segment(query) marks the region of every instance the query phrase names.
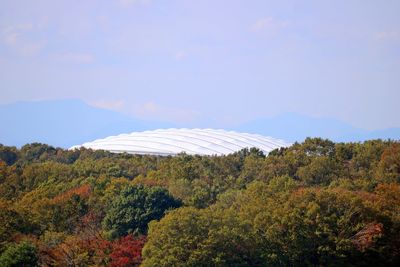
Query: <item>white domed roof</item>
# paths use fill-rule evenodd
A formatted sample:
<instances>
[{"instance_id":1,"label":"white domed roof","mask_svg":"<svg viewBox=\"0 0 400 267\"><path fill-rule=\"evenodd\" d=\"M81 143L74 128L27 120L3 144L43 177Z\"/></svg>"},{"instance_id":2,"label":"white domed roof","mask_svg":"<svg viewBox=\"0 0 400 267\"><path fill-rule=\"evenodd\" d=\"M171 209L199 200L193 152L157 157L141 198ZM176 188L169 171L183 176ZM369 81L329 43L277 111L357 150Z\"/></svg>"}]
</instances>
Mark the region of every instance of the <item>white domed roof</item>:
<instances>
[{"instance_id":1,"label":"white domed roof","mask_svg":"<svg viewBox=\"0 0 400 267\"><path fill-rule=\"evenodd\" d=\"M240 133L231 131L208 129L160 129L156 130L117 135L85 143L71 148L72 149L82 147L98 150L96 149L106 150L117 153L121 153L159 155L175 155L182 152L194 155L226 155L240 150L244 148L250 148L255 147L260 149L266 154L277 148L286 147L290 144L281 140L256 134Z\"/></svg>"}]
</instances>

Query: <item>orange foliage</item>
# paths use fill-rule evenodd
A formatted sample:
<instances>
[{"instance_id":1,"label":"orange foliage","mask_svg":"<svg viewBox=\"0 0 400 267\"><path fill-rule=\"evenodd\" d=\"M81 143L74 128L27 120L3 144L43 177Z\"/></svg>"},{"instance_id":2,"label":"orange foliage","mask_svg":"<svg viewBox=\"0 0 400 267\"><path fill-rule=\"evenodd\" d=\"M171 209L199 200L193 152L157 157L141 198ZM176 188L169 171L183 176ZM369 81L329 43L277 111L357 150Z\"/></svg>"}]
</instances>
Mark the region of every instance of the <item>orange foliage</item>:
<instances>
[{"instance_id":1,"label":"orange foliage","mask_svg":"<svg viewBox=\"0 0 400 267\"><path fill-rule=\"evenodd\" d=\"M397 206L400 202L400 185L395 183L392 183L388 184L380 184L376 187L375 192L379 195L386 198L387 199L392 201L394 205L395 203Z\"/></svg>"},{"instance_id":2,"label":"orange foliage","mask_svg":"<svg viewBox=\"0 0 400 267\"><path fill-rule=\"evenodd\" d=\"M390 162L396 161L394 160L396 159L395 155L400 155L400 143L395 143L385 149L381 156L381 161L385 161L386 160Z\"/></svg>"},{"instance_id":3,"label":"orange foliage","mask_svg":"<svg viewBox=\"0 0 400 267\"><path fill-rule=\"evenodd\" d=\"M64 201L69 199L74 195L78 195L82 198L88 198L91 192L91 188L89 184L85 184L85 185L80 186L69 190L58 195L51 200L52 204L56 204Z\"/></svg>"},{"instance_id":4,"label":"orange foliage","mask_svg":"<svg viewBox=\"0 0 400 267\"><path fill-rule=\"evenodd\" d=\"M379 161L379 166L376 175L381 179L382 179L387 182L400 182L400 143L395 143L390 146L391 147L386 148L384 152L382 153L380 163Z\"/></svg>"},{"instance_id":5,"label":"orange foliage","mask_svg":"<svg viewBox=\"0 0 400 267\"><path fill-rule=\"evenodd\" d=\"M365 249L370 248L374 243L377 237L381 236L381 235L383 231L383 224L374 222L367 225L361 230L357 233L356 233L352 239L353 244L357 247L357 249L361 251L365 251Z\"/></svg>"}]
</instances>

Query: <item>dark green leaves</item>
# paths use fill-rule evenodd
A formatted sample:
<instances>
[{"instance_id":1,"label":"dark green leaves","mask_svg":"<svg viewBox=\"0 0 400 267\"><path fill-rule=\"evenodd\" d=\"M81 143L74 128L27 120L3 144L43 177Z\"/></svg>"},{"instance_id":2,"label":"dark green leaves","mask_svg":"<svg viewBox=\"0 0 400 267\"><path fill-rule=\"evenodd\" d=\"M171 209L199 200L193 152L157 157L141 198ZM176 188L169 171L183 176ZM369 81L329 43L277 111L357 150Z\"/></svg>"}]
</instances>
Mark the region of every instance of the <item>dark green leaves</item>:
<instances>
[{"instance_id":1,"label":"dark green leaves","mask_svg":"<svg viewBox=\"0 0 400 267\"><path fill-rule=\"evenodd\" d=\"M179 207L181 203L169 195L168 191L159 187L145 187L141 185L135 186L129 185L121 191L119 195L113 200L108 210L102 224L105 231L107 231L108 236L112 239L123 236L129 233L134 233L143 234L147 232L147 224L153 220L158 220L164 215L167 210Z\"/></svg>"}]
</instances>

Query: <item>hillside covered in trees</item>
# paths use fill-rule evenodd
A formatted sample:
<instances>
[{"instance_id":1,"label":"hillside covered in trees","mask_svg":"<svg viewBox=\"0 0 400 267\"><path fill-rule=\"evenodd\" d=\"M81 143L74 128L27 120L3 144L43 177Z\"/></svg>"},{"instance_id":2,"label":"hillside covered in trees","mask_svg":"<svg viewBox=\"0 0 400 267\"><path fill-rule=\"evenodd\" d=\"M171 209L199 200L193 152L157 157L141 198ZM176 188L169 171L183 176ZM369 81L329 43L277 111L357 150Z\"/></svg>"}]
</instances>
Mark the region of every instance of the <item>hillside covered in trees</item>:
<instances>
[{"instance_id":1,"label":"hillside covered in trees","mask_svg":"<svg viewBox=\"0 0 400 267\"><path fill-rule=\"evenodd\" d=\"M267 157L257 149L246 149L227 156L191 156L183 154L173 157L141 156L88 150L66 150L36 143L26 145L20 148L0 146L0 266L278 266L400 266L400 142L376 140L361 143L337 143L317 138L308 138L302 143L296 143L289 148L274 150Z\"/></svg>"}]
</instances>

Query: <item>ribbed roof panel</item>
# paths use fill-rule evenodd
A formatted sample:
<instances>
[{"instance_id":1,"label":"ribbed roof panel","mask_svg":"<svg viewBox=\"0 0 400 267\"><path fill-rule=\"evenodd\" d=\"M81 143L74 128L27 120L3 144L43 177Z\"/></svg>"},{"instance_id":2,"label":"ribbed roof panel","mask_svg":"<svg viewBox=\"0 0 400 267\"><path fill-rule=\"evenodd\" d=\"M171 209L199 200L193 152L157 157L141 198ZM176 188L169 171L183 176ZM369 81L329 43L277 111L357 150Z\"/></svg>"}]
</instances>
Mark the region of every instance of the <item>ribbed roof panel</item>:
<instances>
[{"instance_id":1,"label":"ribbed roof panel","mask_svg":"<svg viewBox=\"0 0 400 267\"><path fill-rule=\"evenodd\" d=\"M89 148L96 150L100 149L118 153L122 153L158 155L174 155L184 152L188 154L207 155L225 155L247 148L255 147L260 149L266 154L277 148L291 145L282 140L256 134L240 133L232 131L208 129L172 129L160 129L151 131L135 132L128 134L122 134L115 136L110 136L103 139L96 140L72 147L71 149L82 147Z\"/></svg>"}]
</instances>

